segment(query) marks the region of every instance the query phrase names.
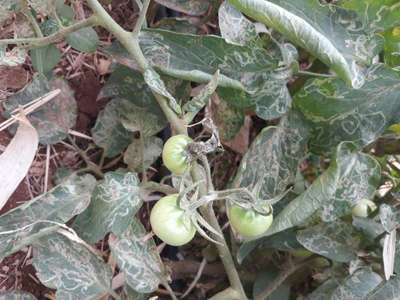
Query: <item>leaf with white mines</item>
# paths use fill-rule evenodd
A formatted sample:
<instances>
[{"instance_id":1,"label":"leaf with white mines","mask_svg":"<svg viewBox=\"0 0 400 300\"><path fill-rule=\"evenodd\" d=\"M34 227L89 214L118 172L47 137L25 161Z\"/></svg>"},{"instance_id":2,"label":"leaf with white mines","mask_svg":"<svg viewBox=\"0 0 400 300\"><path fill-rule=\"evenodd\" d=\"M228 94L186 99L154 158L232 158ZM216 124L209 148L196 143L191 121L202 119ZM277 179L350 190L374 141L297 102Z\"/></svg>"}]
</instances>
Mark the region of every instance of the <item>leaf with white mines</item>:
<instances>
[{"instance_id":1,"label":"leaf with white mines","mask_svg":"<svg viewBox=\"0 0 400 300\"><path fill-rule=\"evenodd\" d=\"M355 46L356 42L346 29L336 20L329 6L323 5L317 0L274 0L270 1L260 0L228 0L232 5L245 14L262 23L278 31L293 43L305 49L318 58L333 69L340 77L354 88L359 88L364 84L364 79L362 73L357 64L365 62Z\"/></svg>"},{"instance_id":2,"label":"leaf with white mines","mask_svg":"<svg viewBox=\"0 0 400 300\"><path fill-rule=\"evenodd\" d=\"M139 173L144 171L148 169L160 156L162 152L163 146L163 142L160 138L153 136L148 137L144 137L134 140L128 147L125 152L123 157L124 163L128 165L128 169ZM143 139L143 141L140 140Z\"/></svg>"},{"instance_id":3,"label":"leaf with white mines","mask_svg":"<svg viewBox=\"0 0 400 300\"><path fill-rule=\"evenodd\" d=\"M153 69L151 68L147 68L149 69L146 69L143 76L145 81L154 92L161 95L165 97L169 100L169 105L176 113L181 114L181 108L174 97L173 97L167 89L164 82L161 78L159 74Z\"/></svg>"},{"instance_id":4,"label":"leaf with white mines","mask_svg":"<svg viewBox=\"0 0 400 300\"><path fill-rule=\"evenodd\" d=\"M165 277L165 271L160 257L153 239L148 237L143 225L135 218L131 226L120 238L110 238L109 242L112 254L121 270L125 273L125 279L127 284L136 291L142 293L149 293L154 291Z\"/></svg>"},{"instance_id":5,"label":"leaf with white mines","mask_svg":"<svg viewBox=\"0 0 400 300\"><path fill-rule=\"evenodd\" d=\"M298 232L297 239L306 249L312 252L326 257L334 261L343 262L349 262L352 260L357 258L357 240L354 229L352 225L344 222L338 221L339 222L321 223L315 226L307 228Z\"/></svg>"},{"instance_id":6,"label":"leaf with white mines","mask_svg":"<svg viewBox=\"0 0 400 300\"><path fill-rule=\"evenodd\" d=\"M31 200L9 211L0 217L0 260L5 257L17 251L33 242L45 233L54 231L54 223L49 222L65 223L75 216L79 214L89 205L91 194L94 188L96 181L92 175L87 174L83 176L72 175L50 191Z\"/></svg>"},{"instance_id":7,"label":"leaf with white mines","mask_svg":"<svg viewBox=\"0 0 400 300\"><path fill-rule=\"evenodd\" d=\"M327 170L313 182L307 190L288 204L278 215L269 229L264 235L267 236L304 223L319 210L322 218L326 221L332 221L350 212L353 205L361 199L372 197L379 182L380 178L380 167L377 161L370 156L358 151L356 146L352 143L346 142L342 142L337 149L336 156Z\"/></svg>"},{"instance_id":8,"label":"leaf with white mines","mask_svg":"<svg viewBox=\"0 0 400 300\"><path fill-rule=\"evenodd\" d=\"M239 11L226 1L224 1L221 5L219 9L218 14L219 27L221 32L221 36L229 43L236 44L244 46L249 43L252 43L259 40L259 39L255 24L249 20Z\"/></svg>"},{"instance_id":9,"label":"leaf with white mines","mask_svg":"<svg viewBox=\"0 0 400 300\"><path fill-rule=\"evenodd\" d=\"M6 293L0 293L0 299L5 300L36 300L37 298L30 293L23 291L17 290L13 290L15 291L4 292Z\"/></svg>"},{"instance_id":10,"label":"leaf with white mines","mask_svg":"<svg viewBox=\"0 0 400 300\"><path fill-rule=\"evenodd\" d=\"M28 171L35 157L39 142L39 137L37 132L26 117L21 115L19 118L19 126L15 135L10 143L5 150L0 156L0 209L4 206L9 198L24 178Z\"/></svg>"},{"instance_id":11,"label":"leaf with white mines","mask_svg":"<svg viewBox=\"0 0 400 300\"><path fill-rule=\"evenodd\" d=\"M33 260L33 264L37 272L37 275L42 283L46 286L57 290L56 295L57 299L62 300L70 300L74 299L87 300L92 299L96 296L107 294L111 287L112 272L110 266L106 264L98 257L81 244L75 243L66 237L58 233L54 233L35 242L34 247L35 252Z\"/></svg>"},{"instance_id":12,"label":"leaf with white mines","mask_svg":"<svg viewBox=\"0 0 400 300\"><path fill-rule=\"evenodd\" d=\"M383 259L385 278L388 281L393 274L394 272L395 255L396 251L396 229L393 229L391 232L386 234L384 239L383 252Z\"/></svg>"},{"instance_id":13,"label":"leaf with white mines","mask_svg":"<svg viewBox=\"0 0 400 300\"><path fill-rule=\"evenodd\" d=\"M357 270L352 274L346 278L344 280L338 287L334 290L329 299L332 300L364 300L368 294L378 286L382 281L382 279L380 275L372 271L368 268L362 268ZM387 299L386 297L381 299Z\"/></svg>"},{"instance_id":14,"label":"leaf with white mines","mask_svg":"<svg viewBox=\"0 0 400 300\"><path fill-rule=\"evenodd\" d=\"M113 171L105 174L105 179L98 183L93 192L91 202L89 206L83 213L79 215L74 223L73 227L82 238L90 243L94 243L103 238L109 231L119 236L127 229L136 213L140 207L142 203L139 193L139 179L135 173L125 173L117 171Z\"/></svg>"},{"instance_id":15,"label":"leaf with white mines","mask_svg":"<svg viewBox=\"0 0 400 300\"><path fill-rule=\"evenodd\" d=\"M186 112L190 113L191 116L195 116L202 108L208 104L210 98L215 91L218 86L219 74L219 70L217 70L217 71L213 76L209 83L203 88L201 90L198 95L194 97L188 102L183 106L183 108Z\"/></svg>"}]
</instances>

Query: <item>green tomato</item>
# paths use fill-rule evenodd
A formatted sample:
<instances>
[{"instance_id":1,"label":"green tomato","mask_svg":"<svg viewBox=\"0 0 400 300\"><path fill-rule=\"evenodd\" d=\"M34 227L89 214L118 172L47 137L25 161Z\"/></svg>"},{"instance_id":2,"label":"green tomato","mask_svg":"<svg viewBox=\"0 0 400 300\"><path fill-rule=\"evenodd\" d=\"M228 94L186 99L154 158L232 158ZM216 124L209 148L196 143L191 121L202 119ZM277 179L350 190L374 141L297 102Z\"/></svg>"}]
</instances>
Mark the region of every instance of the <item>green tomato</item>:
<instances>
[{"instance_id":1,"label":"green tomato","mask_svg":"<svg viewBox=\"0 0 400 300\"><path fill-rule=\"evenodd\" d=\"M369 214L377 209L377 208L376 204L372 201L367 199L363 199L357 203L352 209L352 214L353 216L366 218Z\"/></svg>"},{"instance_id":2,"label":"green tomato","mask_svg":"<svg viewBox=\"0 0 400 300\"><path fill-rule=\"evenodd\" d=\"M174 195L169 195L162 198L156 203L151 212L150 217L150 222L154 233L164 242L173 246L180 246L190 242L193 238L196 232L195 226L193 224L185 215L185 211L180 208L178 204L178 194L172 194Z\"/></svg>"},{"instance_id":3,"label":"green tomato","mask_svg":"<svg viewBox=\"0 0 400 300\"><path fill-rule=\"evenodd\" d=\"M175 135L168 139L164 146L162 154L163 163L172 173L176 175L180 175L184 173L184 172L188 166L188 159L187 155L186 150L187 145L192 142L191 138L185 135Z\"/></svg>"},{"instance_id":4,"label":"green tomato","mask_svg":"<svg viewBox=\"0 0 400 300\"><path fill-rule=\"evenodd\" d=\"M272 223L273 217L272 213L266 216L259 213L251 209L247 210L241 207L236 205L232 205L229 210L229 218L231 226L241 235L244 237L254 237L260 235L266 231Z\"/></svg>"}]
</instances>

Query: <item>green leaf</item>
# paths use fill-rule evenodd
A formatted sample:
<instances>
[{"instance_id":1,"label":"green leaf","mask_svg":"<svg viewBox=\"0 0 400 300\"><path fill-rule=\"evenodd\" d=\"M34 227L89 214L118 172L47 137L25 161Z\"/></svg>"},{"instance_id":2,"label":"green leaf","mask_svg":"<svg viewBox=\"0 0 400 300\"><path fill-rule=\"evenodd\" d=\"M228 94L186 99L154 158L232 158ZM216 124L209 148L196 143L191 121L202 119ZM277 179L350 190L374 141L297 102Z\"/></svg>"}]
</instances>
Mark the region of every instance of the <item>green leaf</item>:
<instances>
[{"instance_id":1,"label":"green leaf","mask_svg":"<svg viewBox=\"0 0 400 300\"><path fill-rule=\"evenodd\" d=\"M327 280L322 284L315 290L304 299L307 300L329 300L332 293L337 287L339 283L338 282L337 280L331 278Z\"/></svg>"},{"instance_id":2,"label":"green leaf","mask_svg":"<svg viewBox=\"0 0 400 300\"><path fill-rule=\"evenodd\" d=\"M273 268L268 270L257 275L256 279L253 286L253 299L262 299L257 297L279 274L278 270ZM290 287L287 283L283 283L276 288L269 296L262 300L290 300Z\"/></svg>"},{"instance_id":3,"label":"green leaf","mask_svg":"<svg viewBox=\"0 0 400 300\"><path fill-rule=\"evenodd\" d=\"M352 141L362 146L369 144L379 137L388 126L395 122L396 118L399 118L398 112L400 108L400 78L397 73L383 65L378 65L369 69L366 75L366 81L362 89L356 90L350 88L337 79L317 79L308 81L300 91L294 97L295 105L312 124L312 138L310 142L311 150L318 153L328 152L341 141Z\"/></svg>"},{"instance_id":4,"label":"green leaf","mask_svg":"<svg viewBox=\"0 0 400 300\"><path fill-rule=\"evenodd\" d=\"M107 233L111 232L119 236L126 230L131 223L134 216L139 209L142 203L139 193L139 179L135 173L114 171L106 173L104 179L98 183L93 192L91 202L88 208L81 214L77 218L74 223L73 227L80 236L89 243L94 243L103 238Z\"/></svg>"},{"instance_id":5,"label":"green leaf","mask_svg":"<svg viewBox=\"0 0 400 300\"><path fill-rule=\"evenodd\" d=\"M181 114L181 109L175 99L166 88L165 84L158 73L153 69L151 68L147 68L149 69L146 69L143 76L144 76L144 80L148 85L152 91L158 94L163 96L169 100L169 105L177 114Z\"/></svg>"},{"instance_id":6,"label":"green leaf","mask_svg":"<svg viewBox=\"0 0 400 300\"><path fill-rule=\"evenodd\" d=\"M400 23L400 8L398 0L365 0L361 1L357 0L341 0L336 4L342 7L357 12L364 26L368 31L373 32L381 32L386 30Z\"/></svg>"},{"instance_id":7,"label":"green leaf","mask_svg":"<svg viewBox=\"0 0 400 300\"><path fill-rule=\"evenodd\" d=\"M250 43L258 42L260 41L258 35L255 25L250 21L239 11L226 1L221 4L218 14L219 26L221 32L221 36L229 43L236 44L243 46Z\"/></svg>"},{"instance_id":8,"label":"green leaf","mask_svg":"<svg viewBox=\"0 0 400 300\"><path fill-rule=\"evenodd\" d=\"M248 45L244 46L229 44L221 37L206 35L195 35L174 33L162 30L146 30L141 32L140 44L145 56L154 67L165 74L182 79L202 83L209 83L216 71L220 70L218 95L235 107L246 108L256 107L256 112L261 118L270 119L280 117L290 108L291 98L286 86L287 81L290 76L287 71L280 67L279 56L274 55L276 51L272 54L260 46Z\"/></svg>"},{"instance_id":9,"label":"green leaf","mask_svg":"<svg viewBox=\"0 0 400 300\"><path fill-rule=\"evenodd\" d=\"M363 84L364 80L363 75L357 64L362 64L366 63L373 57L373 53L361 51L367 48L361 45L368 39L362 38L364 32L360 31L356 40L339 21L340 17L339 13L334 14L334 10L327 5L323 5L317 0L274 0L270 1L260 0L229 0L230 3L239 10L256 20L278 31L290 41L300 47L304 48L334 70L338 75L341 78L354 88L360 88Z\"/></svg>"},{"instance_id":10,"label":"green leaf","mask_svg":"<svg viewBox=\"0 0 400 300\"><path fill-rule=\"evenodd\" d=\"M398 299L398 298L400 291L400 279L399 277L395 277L391 279L382 283L379 287L369 294L365 299L368 300L394 300Z\"/></svg>"},{"instance_id":11,"label":"green leaf","mask_svg":"<svg viewBox=\"0 0 400 300\"><path fill-rule=\"evenodd\" d=\"M297 240L296 235L296 231L292 229L288 229L279 233L280 234L275 234L270 236L261 238L256 240L244 243L241 245L237 254L237 261L241 264L246 257L256 248L265 249L275 249L281 251L289 251L298 249L302 249L301 245Z\"/></svg>"},{"instance_id":12,"label":"green leaf","mask_svg":"<svg viewBox=\"0 0 400 300\"><path fill-rule=\"evenodd\" d=\"M299 114L292 110L289 114L282 118L278 126L274 127L267 127L259 134L242 160L233 183L233 187L239 187L246 188L256 193L257 197L263 200L270 199L282 193L286 190L288 185L294 181L295 176L299 162L305 155L306 147L308 139L308 129L307 125Z\"/></svg>"},{"instance_id":13,"label":"green leaf","mask_svg":"<svg viewBox=\"0 0 400 300\"><path fill-rule=\"evenodd\" d=\"M343 281L334 291L331 295L329 299L336 300L346 300L350 299L355 300L364 300L368 294L378 286L382 281L381 276L367 268L362 268L357 270L352 274L343 280ZM387 298L380 298L383 299L389 299Z\"/></svg>"},{"instance_id":14,"label":"green leaf","mask_svg":"<svg viewBox=\"0 0 400 300\"><path fill-rule=\"evenodd\" d=\"M155 134L165 127L168 123L156 100L147 84L145 83L141 74L125 66L117 66L100 93L99 97L116 97L119 105L115 104L117 110L118 110L121 122L129 131L139 131L145 136L151 136Z\"/></svg>"},{"instance_id":15,"label":"green leaf","mask_svg":"<svg viewBox=\"0 0 400 300\"><path fill-rule=\"evenodd\" d=\"M34 246L35 254L33 260L33 264L37 272L37 275L42 283L50 288L57 289L56 294L57 299L61 300L74 299L93 299L93 297L105 294L111 289L112 272L110 267L81 244L75 243L70 240L66 237L57 233L55 233L37 241Z\"/></svg>"},{"instance_id":16,"label":"green leaf","mask_svg":"<svg viewBox=\"0 0 400 300\"><path fill-rule=\"evenodd\" d=\"M185 19L181 18L163 18L152 27L171 31L176 32L194 34L198 33L198 27L197 27L189 21Z\"/></svg>"},{"instance_id":17,"label":"green leaf","mask_svg":"<svg viewBox=\"0 0 400 300\"><path fill-rule=\"evenodd\" d=\"M209 5L209 1L207 0L157 0L155 1L169 8L189 15L196 16L202 15L206 13L208 9Z\"/></svg>"},{"instance_id":18,"label":"green leaf","mask_svg":"<svg viewBox=\"0 0 400 300\"><path fill-rule=\"evenodd\" d=\"M55 78L49 81L43 75L39 74L33 78L32 82L21 91L9 97L7 101L3 102L3 107L8 114L22 105L26 104L35 99L44 95L52 90L57 89L61 90L60 94L30 114L28 118L39 134L41 144L54 144L59 142L67 137L69 129L75 125L77 114L77 106L73 91L67 82L60 78Z\"/></svg>"},{"instance_id":19,"label":"green leaf","mask_svg":"<svg viewBox=\"0 0 400 300\"><path fill-rule=\"evenodd\" d=\"M350 224L339 221L338 222L322 223L305 229L298 232L297 239L306 249L312 252L326 257L334 261L343 262L349 262L352 260L357 258L357 250L358 242L354 228Z\"/></svg>"},{"instance_id":20,"label":"green leaf","mask_svg":"<svg viewBox=\"0 0 400 300\"><path fill-rule=\"evenodd\" d=\"M122 294L122 299L125 300L147 300L149 299L149 295L144 293L139 293L132 289L132 288L125 284L123 288L124 292L123 296Z\"/></svg>"},{"instance_id":21,"label":"green leaf","mask_svg":"<svg viewBox=\"0 0 400 300\"><path fill-rule=\"evenodd\" d=\"M199 94L194 97L183 106L183 109L187 112L191 113L191 115L195 116L199 111L207 105L211 96L212 96L216 89L218 85L219 75L219 71L217 71L213 76L213 77L209 83L200 90Z\"/></svg>"},{"instance_id":22,"label":"green leaf","mask_svg":"<svg viewBox=\"0 0 400 300\"><path fill-rule=\"evenodd\" d=\"M356 217L353 216L353 221L352 223L355 228L361 232L362 232L364 237L369 241L373 243L377 237L384 233L385 231L383 227L380 223L373 219L368 218Z\"/></svg>"},{"instance_id":23,"label":"green leaf","mask_svg":"<svg viewBox=\"0 0 400 300\"><path fill-rule=\"evenodd\" d=\"M128 165L128 169L140 173L147 169L160 157L163 147L163 142L160 138L154 137L144 137L143 146L140 139L135 139L128 147L124 155L124 162Z\"/></svg>"},{"instance_id":24,"label":"green leaf","mask_svg":"<svg viewBox=\"0 0 400 300\"><path fill-rule=\"evenodd\" d=\"M110 241L110 246L112 254L116 260L119 267L125 274L126 283L132 288L138 292L143 293L149 293L155 290L163 279L165 271L160 257L153 239L146 237L147 233L139 220L133 218L133 222L130 228L119 238L114 239Z\"/></svg>"},{"instance_id":25,"label":"green leaf","mask_svg":"<svg viewBox=\"0 0 400 300\"><path fill-rule=\"evenodd\" d=\"M355 150L355 144L344 142L338 145L336 156L332 161L328 169L312 183L310 187L303 193L288 204L276 217L272 225L265 234L267 236L295 226L301 225L316 213L319 212L325 221L332 221L343 215L350 213L352 205L363 198L369 198L374 193L380 177L380 168L378 163L370 156Z\"/></svg>"},{"instance_id":26,"label":"green leaf","mask_svg":"<svg viewBox=\"0 0 400 300\"><path fill-rule=\"evenodd\" d=\"M129 131L124 128L120 119L120 110L122 99L112 99L106 106L99 114L96 121L95 125L91 130L93 139L96 144L104 149L105 157L113 157L119 154L128 146L132 139L132 135Z\"/></svg>"},{"instance_id":27,"label":"green leaf","mask_svg":"<svg viewBox=\"0 0 400 300\"><path fill-rule=\"evenodd\" d=\"M50 227L54 227L54 224L43 222L45 221L65 223L73 217L86 209L90 201L90 197L95 185L96 181L94 177L90 175L80 176L73 175L51 190L46 193L35 198L0 216L0 233L8 232L10 233L0 235L0 258L3 258L17 251L35 241L42 234L49 230Z\"/></svg>"},{"instance_id":28,"label":"green leaf","mask_svg":"<svg viewBox=\"0 0 400 300\"><path fill-rule=\"evenodd\" d=\"M394 68L398 71L400 68L400 26L396 27L393 27L395 28L388 30L383 34L385 42L384 43L384 57L385 63L389 66Z\"/></svg>"},{"instance_id":29,"label":"green leaf","mask_svg":"<svg viewBox=\"0 0 400 300\"><path fill-rule=\"evenodd\" d=\"M386 232L390 232L393 230L395 230L398 224L397 216L396 212L392 209L392 207L386 204L383 204L379 206L379 215L381 223Z\"/></svg>"},{"instance_id":30,"label":"green leaf","mask_svg":"<svg viewBox=\"0 0 400 300\"><path fill-rule=\"evenodd\" d=\"M58 63L61 59L61 52L56 46L51 44L43 47L33 49L29 52L34 69L40 73L45 74L51 71Z\"/></svg>"},{"instance_id":31,"label":"green leaf","mask_svg":"<svg viewBox=\"0 0 400 300\"><path fill-rule=\"evenodd\" d=\"M86 28L79 29L79 30L69 34L66 36L66 40L70 46L79 51L83 52L88 53L96 51L97 48L99 43L99 38L96 31L92 28L88 27Z\"/></svg>"},{"instance_id":32,"label":"green leaf","mask_svg":"<svg viewBox=\"0 0 400 300\"><path fill-rule=\"evenodd\" d=\"M0 292L0 298L3 300L36 300L37 298L30 293L24 291L14 290L15 291L11 291L3 293Z\"/></svg>"}]
</instances>

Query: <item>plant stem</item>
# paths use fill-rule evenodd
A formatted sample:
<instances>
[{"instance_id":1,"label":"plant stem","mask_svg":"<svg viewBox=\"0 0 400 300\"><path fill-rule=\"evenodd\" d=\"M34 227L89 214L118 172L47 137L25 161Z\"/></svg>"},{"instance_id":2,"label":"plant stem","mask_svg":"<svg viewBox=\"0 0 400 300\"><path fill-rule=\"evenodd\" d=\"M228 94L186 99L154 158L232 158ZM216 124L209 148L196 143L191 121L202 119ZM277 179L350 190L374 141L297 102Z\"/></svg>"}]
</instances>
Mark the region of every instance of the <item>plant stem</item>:
<instances>
[{"instance_id":1,"label":"plant stem","mask_svg":"<svg viewBox=\"0 0 400 300\"><path fill-rule=\"evenodd\" d=\"M301 75L317 77L328 78L336 78L337 76L333 74L324 74L316 73L308 71L304 71L300 70L295 74L297 75Z\"/></svg>"},{"instance_id":2,"label":"plant stem","mask_svg":"<svg viewBox=\"0 0 400 300\"><path fill-rule=\"evenodd\" d=\"M112 18L97 0L87 0L89 7L93 10L94 14L98 16L99 20L99 24L113 34L117 39L125 48L128 52L137 62L140 72L142 73L150 67L140 48L138 37L139 32L132 33L123 29L119 24L115 22ZM158 103L166 117L169 121L174 129L179 133L186 134L187 132L184 122L181 120L169 106L166 100L163 96L153 92L154 95ZM140 14L146 14L146 10L148 6L143 5L143 8Z\"/></svg>"},{"instance_id":3,"label":"plant stem","mask_svg":"<svg viewBox=\"0 0 400 300\"><path fill-rule=\"evenodd\" d=\"M144 56L140 48L138 35L140 31L136 31L132 33L125 30L117 23L111 17L97 0L87 0L88 5L92 9L94 14L98 17L98 24L102 26L114 35L136 61L141 72L144 73L146 69L151 67ZM247 299L245 294L228 246L225 239L217 236L216 239L221 241L221 245L217 245L218 251L227 273L231 286L235 290L241 295L241 299ZM183 134L187 134L187 130L184 121L178 117L175 113L169 106L165 98L157 93L153 93L159 105L172 127L174 131ZM206 206L202 207L203 214L207 221L212 226L222 235L222 231L219 225L211 204ZM192 176L195 182L202 180L202 172L196 163L192 169ZM207 194L207 189L206 184L200 184L200 192L203 196ZM145 15L147 7L144 5L140 15ZM139 17L139 20L143 20L144 17Z\"/></svg>"},{"instance_id":4,"label":"plant stem","mask_svg":"<svg viewBox=\"0 0 400 300\"><path fill-rule=\"evenodd\" d=\"M33 38L8 39L0 39L0 45L23 45L30 48L35 48L45 46L57 42L62 39L67 35L80 29L87 27L96 25L98 20L97 16L93 15L93 16L78 22L70 26L64 28L60 30L55 33L45 37Z\"/></svg>"},{"instance_id":5,"label":"plant stem","mask_svg":"<svg viewBox=\"0 0 400 300\"><path fill-rule=\"evenodd\" d=\"M144 24L146 24L146 15L150 2L150 0L144 0L141 9L140 7L141 11L135 25L133 32L134 36L139 36L140 31Z\"/></svg>"},{"instance_id":6,"label":"plant stem","mask_svg":"<svg viewBox=\"0 0 400 300\"><path fill-rule=\"evenodd\" d=\"M263 300L269 297L287 278L295 272L309 264L310 261L316 258L316 257L317 256L313 255L296 264L294 264L290 259L287 265L279 275L268 285L265 288L254 300Z\"/></svg>"},{"instance_id":7,"label":"plant stem","mask_svg":"<svg viewBox=\"0 0 400 300\"><path fill-rule=\"evenodd\" d=\"M168 283L169 282L162 282L162 284L166 289L170 295L173 300L178 300L178 299L175 294L174 292Z\"/></svg>"},{"instance_id":8,"label":"plant stem","mask_svg":"<svg viewBox=\"0 0 400 300\"><path fill-rule=\"evenodd\" d=\"M214 241L215 240L221 243L216 245L217 249L221 260L223 264L227 274L231 286L236 292L240 294L240 299L247 299L247 298L240 280L239 274L238 273L228 246L225 239L212 233ZM223 237L223 233L217 219L211 202L205 206L201 207L200 210L203 216L210 225ZM194 182L199 181L203 179L202 171L201 171L199 166L196 162L192 168L192 175ZM207 194L206 184L199 184L199 193L201 197Z\"/></svg>"}]
</instances>

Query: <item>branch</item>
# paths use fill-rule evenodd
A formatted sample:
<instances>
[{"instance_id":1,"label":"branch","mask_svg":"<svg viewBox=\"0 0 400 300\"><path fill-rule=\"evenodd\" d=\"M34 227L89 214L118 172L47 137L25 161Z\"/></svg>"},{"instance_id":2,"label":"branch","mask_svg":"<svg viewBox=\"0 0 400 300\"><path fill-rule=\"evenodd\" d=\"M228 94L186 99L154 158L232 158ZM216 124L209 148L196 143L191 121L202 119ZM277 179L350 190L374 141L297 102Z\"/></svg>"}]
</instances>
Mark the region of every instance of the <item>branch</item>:
<instances>
[{"instance_id":1,"label":"branch","mask_svg":"<svg viewBox=\"0 0 400 300\"><path fill-rule=\"evenodd\" d=\"M128 52L136 61L139 67L139 71L143 74L145 70L151 67L144 56L139 44L138 36L139 32L132 33L123 29L119 24L115 22L112 18L97 0L87 0L88 5L99 18L99 24L113 34L117 39L125 48ZM156 93L153 93L158 103L166 117L171 124L174 130L185 135L187 131L184 123L169 106L166 99L162 96ZM145 15L146 11L145 1L141 15ZM145 18L139 16L139 20Z\"/></svg>"},{"instance_id":2,"label":"branch","mask_svg":"<svg viewBox=\"0 0 400 300\"><path fill-rule=\"evenodd\" d=\"M78 30L83 28L92 26L97 25L98 19L96 15L92 15L92 16L88 18L75 23L71 26L65 27L55 33L45 37L33 38L8 39L0 39L0 45L22 45L31 48L35 48L45 46L59 41L63 39L67 35Z\"/></svg>"},{"instance_id":3,"label":"branch","mask_svg":"<svg viewBox=\"0 0 400 300\"><path fill-rule=\"evenodd\" d=\"M144 0L142 5L140 13L135 25L133 32L134 36L137 36L138 38L141 29L146 22L146 16L147 12L150 2L150 0Z\"/></svg>"}]
</instances>

